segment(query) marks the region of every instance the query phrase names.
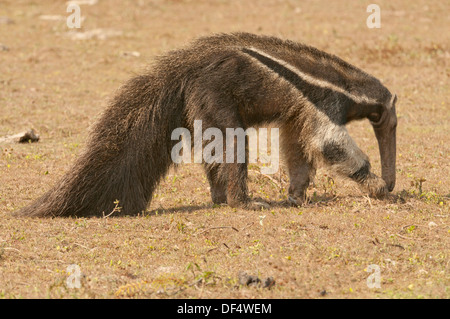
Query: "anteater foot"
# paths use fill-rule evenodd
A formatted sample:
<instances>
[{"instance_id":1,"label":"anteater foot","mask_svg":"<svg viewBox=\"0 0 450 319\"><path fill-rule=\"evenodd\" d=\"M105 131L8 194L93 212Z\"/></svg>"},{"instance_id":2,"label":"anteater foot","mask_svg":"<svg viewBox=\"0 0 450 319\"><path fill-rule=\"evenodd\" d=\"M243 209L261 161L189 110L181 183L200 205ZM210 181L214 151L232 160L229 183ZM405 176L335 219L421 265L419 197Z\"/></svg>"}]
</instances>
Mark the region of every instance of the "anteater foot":
<instances>
[{"instance_id":1,"label":"anteater foot","mask_svg":"<svg viewBox=\"0 0 450 319\"><path fill-rule=\"evenodd\" d=\"M364 184L364 189L365 187L369 194L369 196L376 198L380 198L386 196L388 193L388 189L386 184L384 180L377 176L373 174L371 174L371 175L366 181Z\"/></svg>"}]
</instances>

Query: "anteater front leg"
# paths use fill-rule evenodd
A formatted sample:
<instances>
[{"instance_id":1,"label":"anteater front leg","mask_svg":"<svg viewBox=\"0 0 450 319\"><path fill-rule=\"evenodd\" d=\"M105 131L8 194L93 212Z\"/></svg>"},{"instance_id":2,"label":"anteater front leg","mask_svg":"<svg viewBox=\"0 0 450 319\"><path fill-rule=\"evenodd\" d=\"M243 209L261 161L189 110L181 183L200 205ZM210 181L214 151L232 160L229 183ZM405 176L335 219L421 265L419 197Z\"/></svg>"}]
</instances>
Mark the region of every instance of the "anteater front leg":
<instances>
[{"instance_id":1,"label":"anteater front leg","mask_svg":"<svg viewBox=\"0 0 450 319\"><path fill-rule=\"evenodd\" d=\"M307 161L302 148L298 140L298 135L294 130L294 126L287 126L282 128L281 133L281 146L285 163L286 163L289 176L290 184L288 192L290 193L288 198L291 203L295 205L302 205L306 200L306 195L310 180L314 173L313 165Z\"/></svg>"},{"instance_id":2,"label":"anteater front leg","mask_svg":"<svg viewBox=\"0 0 450 319\"><path fill-rule=\"evenodd\" d=\"M312 170L311 166L303 157L300 153L297 159L293 161L287 162L290 185L288 190L289 196L288 198L291 203L295 205L299 205L303 204L306 200L307 190L310 182L310 178Z\"/></svg>"},{"instance_id":3,"label":"anteater front leg","mask_svg":"<svg viewBox=\"0 0 450 319\"><path fill-rule=\"evenodd\" d=\"M320 130L313 143L319 148L322 156L327 163L336 171L341 174L350 178L359 184L364 190L368 191L369 195L375 197L384 196L387 192L386 182L382 179L371 172L371 166L367 155L363 153L349 135L345 127L341 126L333 125L324 130Z\"/></svg>"}]
</instances>

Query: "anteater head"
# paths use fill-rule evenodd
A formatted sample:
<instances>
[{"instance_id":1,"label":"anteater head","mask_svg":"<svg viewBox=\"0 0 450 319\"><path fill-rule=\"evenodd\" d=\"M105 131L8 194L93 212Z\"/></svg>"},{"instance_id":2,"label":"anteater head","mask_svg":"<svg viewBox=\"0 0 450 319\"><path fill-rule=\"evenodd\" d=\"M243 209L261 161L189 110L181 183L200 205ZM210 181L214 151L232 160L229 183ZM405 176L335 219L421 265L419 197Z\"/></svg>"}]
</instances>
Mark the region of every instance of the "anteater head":
<instances>
[{"instance_id":1,"label":"anteater head","mask_svg":"<svg viewBox=\"0 0 450 319\"><path fill-rule=\"evenodd\" d=\"M398 97L394 94L388 103L381 106L381 112L371 113L368 117L373 127L378 142L381 160L382 176L383 179L386 183L390 193L395 188L396 175L396 138L397 118L395 106Z\"/></svg>"}]
</instances>

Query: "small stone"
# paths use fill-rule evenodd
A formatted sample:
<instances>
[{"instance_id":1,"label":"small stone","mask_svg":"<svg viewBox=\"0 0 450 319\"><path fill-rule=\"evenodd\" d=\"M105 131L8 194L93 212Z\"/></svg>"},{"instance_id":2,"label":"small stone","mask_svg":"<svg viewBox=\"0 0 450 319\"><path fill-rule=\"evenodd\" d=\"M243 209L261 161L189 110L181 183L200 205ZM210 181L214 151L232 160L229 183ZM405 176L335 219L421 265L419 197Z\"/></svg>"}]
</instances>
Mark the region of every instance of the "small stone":
<instances>
[{"instance_id":1,"label":"small stone","mask_svg":"<svg viewBox=\"0 0 450 319\"><path fill-rule=\"evenodd\" d=\"M438 225L432 221L428 223L428 227L431 228L439 226Z\"/></svg>"},{"instance_id":2,"label":"small stone","mask_svg":"<svg viewBox=\"0 0 450 319\"><path fill-rule=\"evenodd\" d=\"M122 51L120 55L123 57L140 57L140 53L137 51L124 51L123 53Z\"/></svg>"},{"instance_id":3,"label":"small stone","mask_svg":"<svg viewBox=\"0 0 450 319\"><path fill-rule=\"evenodd\" d=\"M241 285L248 286L253 286L257 285L261 283L261 280L256 276L249 275L245 272L240 272L238 276L239 282Z\"/></svg>"},{"instance_id":4,"label":"small stone","mask_svg":"<svg viewBox=\"0 0 450 319\"><path fill-rule=\"evenodd\" d=\"M271 289L275 284L275 279L274 281L273 277L267 277L263 282L263 288L266 288Z\"/></svg>"},{"instance_id":5,"label":"small stone","mask_svg":"<svg viewBox=\"0 0 450 319\"><path fill-rule=\"evenodd\" d=\"M239 283L240 285L252 287L259 287L271 289L275 284L275 280L271 277L267 277L262 282L261 279L256 276L252 275L249 275L245 272L241 271L238 275Z\"/></svg>"},{"instance_id":6,"label":"small stone","mask_svg":"<svg viewBox=\"0 0 450 319\"><path fill-rule=\"evenodd\" d=\"M14 20L11 19L5 16L0 16L0 24L14 24Z\"/></svg>"}]
</instances>

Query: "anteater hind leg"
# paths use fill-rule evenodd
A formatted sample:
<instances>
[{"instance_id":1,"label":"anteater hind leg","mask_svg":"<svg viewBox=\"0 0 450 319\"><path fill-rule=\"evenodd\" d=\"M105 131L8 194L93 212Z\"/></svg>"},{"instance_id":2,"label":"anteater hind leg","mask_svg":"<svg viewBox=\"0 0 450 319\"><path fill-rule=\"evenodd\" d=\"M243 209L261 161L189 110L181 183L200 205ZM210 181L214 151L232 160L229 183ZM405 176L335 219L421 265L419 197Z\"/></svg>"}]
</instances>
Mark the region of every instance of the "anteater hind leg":
<instances>
[{"instance_id":1,"label":"anteater hind leg","mask_svg":"<svg viewBox=\"0 0 450 319\"><path fill-rule=\"evenodd\" d=\"M261 200L251 200L248 195L248 185L247 187L248 179L248 142L246 138L245 157L245 163L240 163L235 155L233 163L222 164L227 175L227 203L232 207L239 207L247 209L258 210L271 207L270 205ZM234 145L234 150L237 149L236 139ZM227 147L227 152L231 151Z\"/></svg>"},{"instance_id":2,"label":"anteater hind leg","mask_svg":"<svg viewBox=\"0 0 450 319\"><path fill-rule=\"evenodd\" d=\"M221 174L219 170L220 166L217 164L206 164L205 167L206 174L209 182L212 200L214 204L218 204L227 203L227 186L226 177Z\"/></svg>"},{"instance_id":3,"label":"anteater hind leg","mask_svg":"<svg viewBox=\"0 0 450 319\"><path fill-rule=\"evenodd\" d=\"M261 209L261 207L268 207L268 204L261 201L253 201L249 198L247 182L248 182L248 139L245 134L246 127L242 123L236 107L232 107L233 103L222 97L215 99L216 105L212 106L205 104L201 112L190 115L194 118L202 120L202 129L205 131L211 128L217 128L223 137L223 153L217 157L223 159L219 162L205 163L205 168L211 189L211 194L213 202L217 204L226 203L232 207L239 207L249 209ZM217 110L226 110L223 116L217 116ZM212 156L216 157L215 151ZM205 142L203 146L209 144Z\"/></svg>"},{"instance_id":4,"label":"anteater hind leg","mask_svg":"<svg viewBox=\"0 0 450 319\"><path fill-rule=\"evenodd\" d=\"M369 195L375 197L384 196L387 192L386 184L383 179L377 176L371 172L371 166L367 155L363 153L349 135L344 126L331 126L326 130L317 136L316 135L314 144L318 146L323 157L326 162L331 165L334 170L350 178L359 184L364 190L368 191Z\"/></svg>"}]
</instances>

